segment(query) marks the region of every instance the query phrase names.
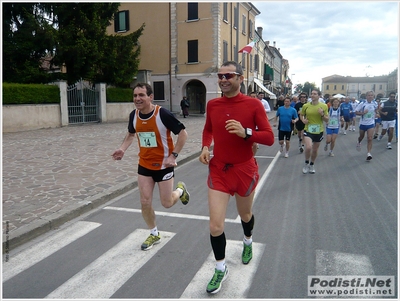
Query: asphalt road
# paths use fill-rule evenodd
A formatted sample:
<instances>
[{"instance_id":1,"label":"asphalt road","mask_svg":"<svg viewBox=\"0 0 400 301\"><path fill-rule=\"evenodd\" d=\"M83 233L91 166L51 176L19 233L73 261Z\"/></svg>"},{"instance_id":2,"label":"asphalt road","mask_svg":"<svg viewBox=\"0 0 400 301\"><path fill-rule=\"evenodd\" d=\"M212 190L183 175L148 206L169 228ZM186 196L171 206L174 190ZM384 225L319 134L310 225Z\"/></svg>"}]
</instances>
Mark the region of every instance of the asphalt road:
<instances>
[{"instance_id":1,"label":"asphalt road","mask_svg":"<svg viewBox=\"0 0 400 301\"><path fill-rule=\"evenodd\" d=\"M385 141L374 141L372 162L366 162L366 146L364 141L361 153L355 150L357 131L338 136L334 157L328 157L322 146L315 166L316 174L302 174L304 155L297 151L297 139L293 137L292 148L289 158L283 158L278 151L279 147L277 142L271 147L261 146L257 154L260 176L254 205L255 227L253 234L253 259L246 267L240 263L243 233L233 198L226 215L227 263L230 273L221 290L214 298L309 298L307 287L308 276L382 275L395 277L397 284L397 241L397 143L393 143L393 150L387 150ZM62 227L12 251L6 263L3 258L3 298L76 298L83 299L134 298L209 299L205 289L213 273L214 263L209 238L206 178L208 169L196 159L178 167L176 171L176 181L184 180L192 196L187 207L178 202L173 208L165 209L160 205L157 189L154 195L154 204L157 216L157 224L162 236L162 242L146 252L140 250L140 244L149 235L140 213L138 191L134 190L108 203L103 207L66 224Z\"/></svg>"}]
</instances>

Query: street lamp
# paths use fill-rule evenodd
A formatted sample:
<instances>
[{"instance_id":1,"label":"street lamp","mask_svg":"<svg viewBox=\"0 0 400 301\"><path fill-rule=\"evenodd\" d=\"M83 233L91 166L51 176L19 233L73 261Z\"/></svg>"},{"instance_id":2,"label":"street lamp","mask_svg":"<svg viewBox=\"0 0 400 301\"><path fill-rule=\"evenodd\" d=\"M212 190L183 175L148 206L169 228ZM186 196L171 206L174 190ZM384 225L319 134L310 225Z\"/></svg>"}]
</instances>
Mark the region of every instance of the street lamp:
<instances>
[{"instance_id":1,"label":"street lamp","mask_svg":"<svg viewBox=\"0 0 400 301\"><path fill-rule=\"evenodd\" d=\"M291 78L292 84L291 89L292 87L292 95L294 93L293 88L294 82L293 78L295 74L291 74Z\"/></svg>"}]
</instances>

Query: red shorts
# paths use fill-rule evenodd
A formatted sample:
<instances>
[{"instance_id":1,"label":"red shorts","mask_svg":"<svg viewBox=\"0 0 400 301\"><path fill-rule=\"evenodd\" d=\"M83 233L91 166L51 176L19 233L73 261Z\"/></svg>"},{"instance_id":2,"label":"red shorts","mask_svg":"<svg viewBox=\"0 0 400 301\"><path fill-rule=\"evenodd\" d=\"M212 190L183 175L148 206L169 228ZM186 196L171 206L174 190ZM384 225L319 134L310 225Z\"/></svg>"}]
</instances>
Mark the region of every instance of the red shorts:
<instances>
[{"instance_id":1,"label":"red shorts","mask_svg":"<svg viewBox=\"0 0 400 301\"><path fill-rule=\"evenodd\" d=\"M208 186L211 189L216 190L233 195L236 193L240 196L245 197L250 195L256 187L259 179L258 166L256 159L254 158L242 163L236 164L226 164L217 160L214 156L210 161L209 165Z\"/></svg>"}]
</instances>

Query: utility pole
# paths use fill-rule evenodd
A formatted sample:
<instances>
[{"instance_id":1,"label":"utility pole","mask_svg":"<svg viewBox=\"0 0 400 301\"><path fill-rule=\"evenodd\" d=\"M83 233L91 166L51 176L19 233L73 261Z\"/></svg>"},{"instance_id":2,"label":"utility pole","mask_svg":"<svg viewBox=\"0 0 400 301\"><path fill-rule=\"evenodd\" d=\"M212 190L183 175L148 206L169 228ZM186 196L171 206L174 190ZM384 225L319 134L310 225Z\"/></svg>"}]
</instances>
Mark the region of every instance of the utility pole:
<instances>
[{"instance_id":1,"label":"utility pole","mask_svg":"<svg viewBox=\"0 0 400 301\"><path fill-rule=\"evenodd\" d=\"M293 89L294 82L293 78L295 74L291 74L291 79L292 83L291 87L292 93L291 92L292 96L294 92Z\"/></svg>"}]
</instances>

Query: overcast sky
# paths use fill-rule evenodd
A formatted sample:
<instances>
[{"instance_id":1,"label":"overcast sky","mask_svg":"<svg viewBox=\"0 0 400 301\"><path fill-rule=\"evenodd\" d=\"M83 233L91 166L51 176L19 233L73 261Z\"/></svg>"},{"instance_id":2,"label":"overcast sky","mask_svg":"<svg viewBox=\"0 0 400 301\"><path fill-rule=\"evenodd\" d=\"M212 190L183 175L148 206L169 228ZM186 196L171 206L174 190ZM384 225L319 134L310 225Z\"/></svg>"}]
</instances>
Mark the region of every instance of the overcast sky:
<instances>
[{"instance_id":1,"label":"overcast sky","mask_svg":"<svg viewBox=\"0 0 400 301\"><path fill-rule=\"evenodd\" d=\"M285 2L253 1L252 4L262 13L256 17L256 27L263 27L263 40L269 41L272 46L274 40L283 57L290 62L289 78L293 76L294 83L314 82L319 87L321 86L322 78L335 74L346 76L372 76L387 75L397 67L399 63L399 4L395 2L366 1L340 2Z\"/></svg>"}]
</instances>

